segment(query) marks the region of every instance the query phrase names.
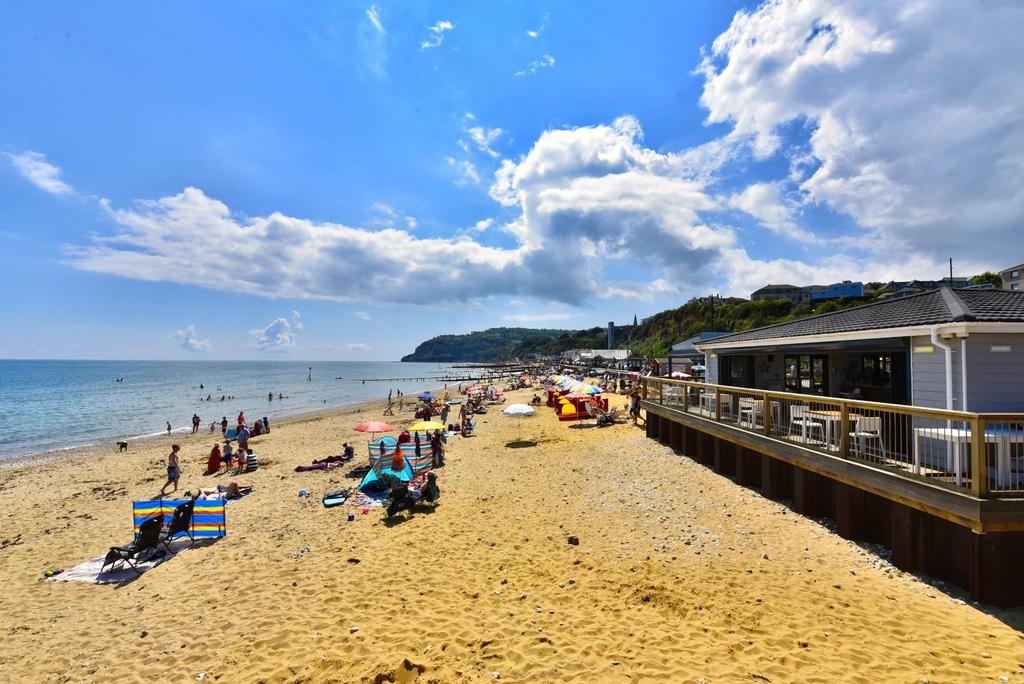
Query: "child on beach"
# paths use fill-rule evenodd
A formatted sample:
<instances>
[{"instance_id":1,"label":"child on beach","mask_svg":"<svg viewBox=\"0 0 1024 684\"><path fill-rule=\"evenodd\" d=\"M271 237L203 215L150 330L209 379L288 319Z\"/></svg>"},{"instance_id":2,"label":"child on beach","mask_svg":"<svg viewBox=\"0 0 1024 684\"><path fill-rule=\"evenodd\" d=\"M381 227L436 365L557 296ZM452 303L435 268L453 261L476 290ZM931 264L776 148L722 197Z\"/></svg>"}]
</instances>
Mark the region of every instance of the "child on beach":
<instances>
[{"instance_id":1,"label":"child on beach","mask_svg":"<svg viewBox=\"0 0 1024 684\"><path fill-rule=\"evenodd\" d=\"M167 481L161 489L160 496L164 496L166 493L165 491L167 486L173 483L174 487L172 491L176 491L178 487L178 483L180 476L179 456L180 446L175 443L168 457L167 470Z\"/></svg>"},{"instance_id":2,"label":"child on beach","mask_svg":"<svg viewBox=\"0 0 1024 684\"><path fill-rule=\"evenodd\" d=\"M225 439L222 454L222 460L226 471L230 469L233 458L233 449L230 440Z\"/></svg>"}]
</instances>

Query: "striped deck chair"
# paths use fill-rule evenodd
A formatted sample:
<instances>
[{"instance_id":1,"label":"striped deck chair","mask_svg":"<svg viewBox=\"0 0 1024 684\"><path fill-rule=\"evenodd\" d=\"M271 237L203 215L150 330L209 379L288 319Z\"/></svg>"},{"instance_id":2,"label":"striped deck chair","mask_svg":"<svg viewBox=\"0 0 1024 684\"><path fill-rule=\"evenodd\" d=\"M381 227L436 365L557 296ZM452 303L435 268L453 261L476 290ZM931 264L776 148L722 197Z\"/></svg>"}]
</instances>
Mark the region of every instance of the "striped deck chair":
<instances>
[{"instance_id":1,"label":"striped deck chair","mask_svg":"<svg viewBox=\"0 0 1024 684\"><path fill-rule=\"evenodd\" d=\"M167 542L184 533L193 543L196 539L226 537L226 523L225 500L195 500L187 499L173 500L165 499L133 502L133 520L136 536L139 532L140 526L146 519L158 515L162 516L163 523L167 531L164 541ZM191 525L185 530L171 528L176 518L175 512L184 504L192 503Z\"/></svg>"}]
</instances>

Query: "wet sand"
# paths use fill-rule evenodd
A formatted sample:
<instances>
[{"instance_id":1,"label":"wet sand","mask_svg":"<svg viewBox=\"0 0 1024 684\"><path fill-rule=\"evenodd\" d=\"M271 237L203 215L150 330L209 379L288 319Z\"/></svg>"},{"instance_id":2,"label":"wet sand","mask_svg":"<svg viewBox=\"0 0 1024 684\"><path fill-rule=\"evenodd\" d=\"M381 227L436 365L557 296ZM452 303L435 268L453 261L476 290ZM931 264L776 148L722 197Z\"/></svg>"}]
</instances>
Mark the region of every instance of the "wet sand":
<instances>
[{"instance_id":1,"label":"wet sand","mask_svg":"<svg viewBox=\"0 0 1024 684\"><path fill-rule=\"evenodd\" d=\"M559 423L549 408L518 422L493 409L479 418L476 437L449 439L448 465L439 471L440 504L385 523L380 508L346 523L349 507L323 509L321 493L357 483L342 470L295 474L293 466L340 451L342 441L356 442L357 463L366 460L365 436L350 430L357 421L381 417L382 403L273 425L273 433L252 440L262 468L237 480L255 486L255 493L228 506L228 537L187 551L121 587L39 580L47 566L70 567L131 538L131 500L154 497L164 480L165 443L0 471L0 672L6 681L397 681L401 682L692 681L1024 681L1024 612L990 610L894 569L878 556L659 445L628 424L604 428ZM201 476L212 439L182 437L182 490L231 480ZM413 421L408 411L395 418L395 426ZM508 401L526 401L532 392L520 391Z\"/></svg>"}]
</instances>

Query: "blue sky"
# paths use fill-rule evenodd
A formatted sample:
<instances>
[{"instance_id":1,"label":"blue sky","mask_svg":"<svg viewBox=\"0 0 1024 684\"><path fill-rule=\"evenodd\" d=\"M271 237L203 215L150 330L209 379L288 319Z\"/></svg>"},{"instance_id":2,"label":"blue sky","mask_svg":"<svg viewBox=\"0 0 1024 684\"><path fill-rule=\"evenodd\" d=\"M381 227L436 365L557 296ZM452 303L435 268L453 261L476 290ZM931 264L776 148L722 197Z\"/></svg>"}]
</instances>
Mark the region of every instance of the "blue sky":
<instances>
[{"instance_id":1,"label":"blue sky","mask_svg":"<svg viewBox=\"0 0 1024 684\"><path fill-rule=\"evenodd\" d=\"M744 296L764 282L823 283L834 280L939 277L949 255L965 274L1022 260L1004 250L1019 234L1024 147L1020 44L1009 31L1024 18L1014 3L929 3L896 12L877 3L781 2L768 3L375 3L6 4L0 11L0 83L8 106L0 110L0 311L7 325L0 342L0 357L123 358L298 358L395 359L431 335L504 325L586 327L643 316L711 291Z\"/></svg>"}]
</instances>

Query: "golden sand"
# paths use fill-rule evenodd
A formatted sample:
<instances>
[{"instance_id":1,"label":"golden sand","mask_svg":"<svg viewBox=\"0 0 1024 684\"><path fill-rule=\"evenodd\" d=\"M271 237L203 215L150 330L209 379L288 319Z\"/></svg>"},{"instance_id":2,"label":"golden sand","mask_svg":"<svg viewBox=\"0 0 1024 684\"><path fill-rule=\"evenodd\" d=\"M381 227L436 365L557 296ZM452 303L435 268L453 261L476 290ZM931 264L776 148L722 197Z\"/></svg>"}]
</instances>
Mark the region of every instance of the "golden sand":
<instances>
[{"instance_id":1,"label":"golden sand","mask_svg":"<svg viewBox=\"0 0 1024 684\"><path fill-rule=\"evenodd\" d=\"M380 508L346 523L349 507L323 509L320 494L354 483L344 471L294 473L293 466L339 451L342 441L357 442L357 462L365 459L365 436L350 430L358 420L380 416L380 407L278 424L270 435L252 440L263 467L239 480L256 486L255 493L228 506L228 536L209 546L187 550L122 587L39 580L49 566L70 567L131 538L130 501L154 496L163 482L166 444L0 472L0 681L393 681L404 682L805 681L1021 681L1024 677L1023 612L980 608L897 570L822 526L671 452L628 424L600 429L559 423L549 408L519 423L494 409L479 418L476 437L450 439L447 467L438 472L443 497L434 512L403 513L398 524L384 524ZM226 480L202 476L211 437L183 438L183 490ZM536 446L508 449L519 428ZM518 392L508 401L524 401L530 392Z\"/></svg>"}]
</instances>

